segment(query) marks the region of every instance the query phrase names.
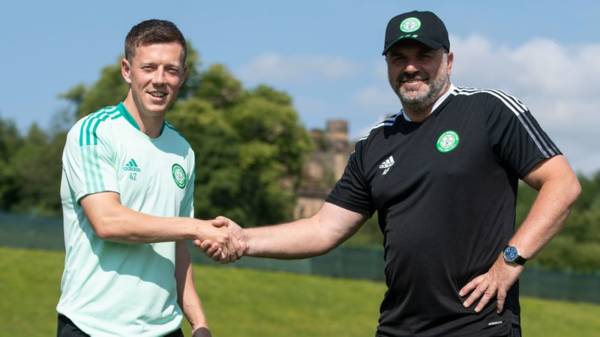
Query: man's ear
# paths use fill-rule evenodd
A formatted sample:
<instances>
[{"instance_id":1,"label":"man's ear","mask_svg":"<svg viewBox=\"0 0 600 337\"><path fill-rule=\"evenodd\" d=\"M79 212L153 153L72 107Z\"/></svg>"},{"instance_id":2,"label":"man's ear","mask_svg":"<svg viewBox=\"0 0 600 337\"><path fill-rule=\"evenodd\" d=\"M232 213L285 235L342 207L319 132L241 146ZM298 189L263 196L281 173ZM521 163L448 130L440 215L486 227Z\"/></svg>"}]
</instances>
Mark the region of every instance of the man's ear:
<instances>
[{"instance_id":1,"label":"man's ear","mask_svg":"<svg viewBox=\"0 0 600 337\"><path fill-rule=\"evenodd\" d=\"M181 71L179 86L179 88L182 88L186 82L188 78L189 74L189 69L185 64L184 67Z\"/></svg>"},{"instance_id":2,"label":"man's ear","mask_svg":"<svg viewBox=\"0 0 600 337\"><path fill-rule=\"evenodd\" d=\"M451 75L452 71L453 62L454 60L454 56L453 52L448 52L447 58L448 74L449 75Z\"/></svg>"},{"instance_id":3,"label":"man's ear","mask_svg":"<svg viewBox=\"0 0 600 337\"><path fill-rule=\"evenodd\" d=\"M189 73L189 68L184 64L183 72L182 77L182 83L183 83L188 79Z\"/></svg>"},{"instance_id":4,"label":"man's ear","mask_svg":"<svg viewBox=\"0 0 600 337\"><path fill-rule=\"evenodd\" d=\"M121 61L121 74L125 81L129 84L131 84L130 73L131 75L131 65L127 59L125 58L124 57Z\"/></svg>"}]
</instances>

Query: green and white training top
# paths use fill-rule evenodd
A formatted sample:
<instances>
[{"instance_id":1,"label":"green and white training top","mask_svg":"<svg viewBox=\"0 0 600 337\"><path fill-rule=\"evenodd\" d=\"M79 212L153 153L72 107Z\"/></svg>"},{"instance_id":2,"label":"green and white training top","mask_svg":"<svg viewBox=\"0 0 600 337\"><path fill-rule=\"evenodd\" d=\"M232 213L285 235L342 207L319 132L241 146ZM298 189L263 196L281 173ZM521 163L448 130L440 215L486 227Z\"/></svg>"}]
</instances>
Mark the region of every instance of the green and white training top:
<instances>
[{"instance_id":1,"label":"green and white training top","mask_svg":"<svg viewBox=\"0 0 600 337\"><path fill-rule=\"evenodd\" d=\"M162 336L179 328L182 320L182 311L177 302L177 290L175 276L175 243L127 244L102 240L95 234L79 203L84 196L100 192L111 191L119 193L122 204L132 210L151 215L169 217L176 216L193 217L194 169L194 154L188 142L166 121L159 137L153 139L143 133L122 102L118 106L107 107L80 120L69 131L62 159L63 165L61 188L66 256L57 311L71 319L81 330L92 336Z\"/></svg>"}]
</instances>

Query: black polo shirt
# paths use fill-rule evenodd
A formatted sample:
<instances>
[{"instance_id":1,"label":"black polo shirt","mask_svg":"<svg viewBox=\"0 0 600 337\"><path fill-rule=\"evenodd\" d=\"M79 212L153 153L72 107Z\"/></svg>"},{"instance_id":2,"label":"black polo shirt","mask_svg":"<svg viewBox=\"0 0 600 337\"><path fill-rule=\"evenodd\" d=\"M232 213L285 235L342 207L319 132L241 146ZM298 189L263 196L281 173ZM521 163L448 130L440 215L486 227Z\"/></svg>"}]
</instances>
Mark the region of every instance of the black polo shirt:
<instances>
[{"instance_id":1,"label":"black polo shirt","mask_svg":"<svg viewBox=\"0 0 600 337\"><path fill-rule=\"evenodd\" d=\"M496 301L491 301L480 314L474 313L474 306L465 309L458 291L476 276L487 272L514 233L518 179L527 175L539 162L561 153L518 99L500 91L459 88L451 86L450 90L436 102L431 116L420 123L409 122L401 113L393 116L371 130L367 137L358 141L343 175L326 201L367 216L378 210L379 225L384 235L385 274L388 288L381 306L377 336L493 336L510 331L511 324L519 324L518 283L509 292L504 312L496 314Z\"/></svg>"}]
</instances>

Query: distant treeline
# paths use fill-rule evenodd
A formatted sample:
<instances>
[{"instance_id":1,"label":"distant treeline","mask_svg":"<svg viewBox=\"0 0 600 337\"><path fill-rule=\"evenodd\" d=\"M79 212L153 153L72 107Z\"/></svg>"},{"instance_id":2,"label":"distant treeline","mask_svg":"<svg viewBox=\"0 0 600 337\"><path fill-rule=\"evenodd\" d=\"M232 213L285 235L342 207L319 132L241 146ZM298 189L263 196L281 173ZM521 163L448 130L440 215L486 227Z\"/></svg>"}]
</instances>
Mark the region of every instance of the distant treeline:
<instances>
[{"instance_id":1,"label":"distant treeline","mask_svg":"<svg viewBox=\"0 0 600 337\"><path fill-rule=\"evenodd\" d=\"M295 193L302 179L302 166L313 145L307 131L300 122L289 95L263 84L248 90L222 65L213 65L204 70L201 66L198 53L190 46L188 64L190 74L178 101L167 115L167 119L188 139L196 153L196 217L207 218L223 215L233 218L245 227L279 222L291 219L296 200ZM0 210L48 215L60 215L59 191L61 171L61 156L67 130L76 120L107 105L114 105L125 98L127 86L120 76L119 61L102 69L98 80L90 86L79 84L60 96L69 102L69 108L56 113L49 128L45 129L34 123L23 135L12 121L0 118ZM549 268L582 271L600 271L600 172L592 176L579 176L584 191L573 208L564 230L530 263ZM352 240L352 244L381 245L382 239L374 216ZM517 225L524 219L536 195L535 191L523 184L520 189L517 211Z\"/></svg>"}]
</instances>

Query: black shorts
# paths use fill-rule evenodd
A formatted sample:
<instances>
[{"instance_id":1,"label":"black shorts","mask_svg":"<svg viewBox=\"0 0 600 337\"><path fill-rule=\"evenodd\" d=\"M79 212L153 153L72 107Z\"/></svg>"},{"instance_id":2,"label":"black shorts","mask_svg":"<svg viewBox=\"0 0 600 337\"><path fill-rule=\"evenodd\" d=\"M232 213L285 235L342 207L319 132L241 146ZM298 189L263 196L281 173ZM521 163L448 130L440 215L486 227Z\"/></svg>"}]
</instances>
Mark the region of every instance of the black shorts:
<instances>
[{"instance_id":1,"label":"black shorts","mask_svg":"<svg viewBox=\"0 0 600 337\"><path fill-rule=\"evenodd\" d=\"M67 317L63 315L59 314L58 317L57 333L57 337L90 337L82 331ZM184 337L182 330L179 329L172 332L164 337Z\"/></svg>"},{"instance_id":2,"label":"black shorts","mask_svg":"<svg viewBox=\"0 0 600 337\"><path fill-rule=\"evenodd\" d=\"M500 337L522 337L521 330L521 328L519 324L513 324L512 327L511 332L507 335L497 336Z\"/></svg>"},{"instance_id":3,"label":"black shorts","mask_svg":"<svg viewBox=\"0 0 600 337\"><path fill-rule=\"evenodd\" d=\"M512 329L512 333L511 337L522 337L521 330L521 329L520 325L513 324Z\"/></svg>"}]
</instances>

